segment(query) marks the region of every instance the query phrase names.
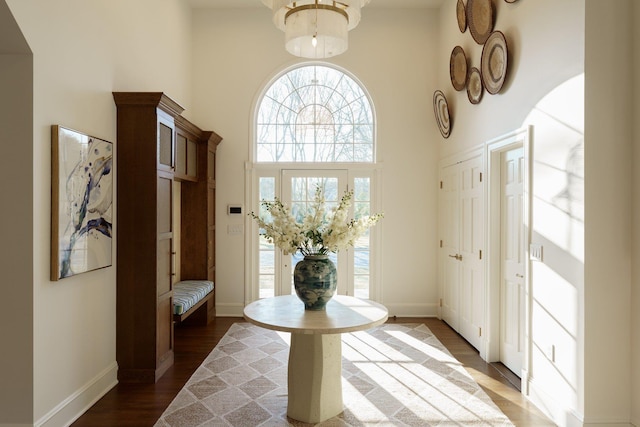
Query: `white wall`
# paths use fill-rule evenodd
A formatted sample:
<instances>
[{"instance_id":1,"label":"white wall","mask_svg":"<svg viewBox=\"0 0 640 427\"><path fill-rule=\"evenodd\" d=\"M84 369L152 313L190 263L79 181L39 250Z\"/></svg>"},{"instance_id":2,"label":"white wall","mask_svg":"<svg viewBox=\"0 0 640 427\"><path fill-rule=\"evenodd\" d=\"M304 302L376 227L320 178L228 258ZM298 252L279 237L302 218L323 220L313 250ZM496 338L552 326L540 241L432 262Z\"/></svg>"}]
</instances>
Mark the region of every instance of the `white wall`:
<instances>
[{"instance_id":1,"label":"white wall","mask_svg":"<svg viewBox=\"0 0 640 427\"><path fill-rule=\"evenodd\" d=\"M466 100L466 93L456 93L449 82L448 69L443 65L439 79L451 105L454 124L451 137L441 144L442 156L462 151L527 124L534 124L532 242L544 245L544 261L532 263L532 315L530 360L528 385L531 398L560 425L630 425L632 407L638 408L638 366L638 329L631 341L631 202L638 199L631 196L631 112L635 111L631 102L631 1L625 0L615 2L538 0L534 2L521 1L511 4L495 2L497 16L495 28L505 32L510 52L508 77L501 95L485 95L479 106L473 106ZM473 65L478 66L481 50L467 33L461 35L455 21L455 2L446 2L441 11L443 41L439 61L446 65L452 48L459 43L467 52ZM636 351L632 363L630 340ZM632 419L639 422L636 408ZM635 303L638 298L636 273Z\"/></svg>"},{"instance_id":2,"label":"white wall","mask_svg":"<svg viewBox=\"0 0 640 427\"><path fill-rule=\"evenodd\" d=\"M436 186L439 134L432 119L431 96L436 74L436 65L432 58L437 52L437 15L425 9L411 10L386 10L364 7L361 24L350 34L350 50L330 61L356 75L370 93L377 113L378 160L382 163L382 191L384 218L381 224L383 255L382 275L383 301L394 315L424 316L436 314L437 289L436 284ZM279 72L299 61L284 51L284 34L272 25L269 9L201 10L194 13L194 119L201 127L213 129L225 139L218 149L217 190L217 223L216 298L218 315L241 315L245 300L244 252L244 236L226 234L227 227L233 220L226 213L227 204L245 201L245 166L252 146L251 115L258 95L266 83Z\"/></svg>"},{"instance_id":3,"label":"white wall","mask_svg":"<svg viewBox=\"0 0 640 427\"><path fill-rule=\"evenodd\" d=\"M190 11L180 0L144 0L133 2L62 0L6 0L33 53L34 68L33 129L33 180L14 178L11 183L31 197L33 208L33 281L22 285L33 287L33 421L38 425L64 425L81 412L114 383L116 377L115 348L115 266L55 282L49 281L50 195L50 125L60 124L116 143L116 111L111 91L163 91L189 109L191 92ZM2 370L12 370L11 365L3 365ZM4 422L0 412L0 425Z\"/></svg>"},{"instance_id":4,"label":"white wall","mask_svg":"<svg viewBox=\"0 0 640 427\"><path fill-rule=\"evenodd\" d=\"M631 58L632 0L618 0L615 8L598 1L586 1L585 16L586 30L585 77L585 220L584 349L584 423L624 423L630 420L631 405L630 395L631 385L630 338L631 330L631 234L632 132L632 98L630 89L635 82Z\"/></svg>"}]
</instances>

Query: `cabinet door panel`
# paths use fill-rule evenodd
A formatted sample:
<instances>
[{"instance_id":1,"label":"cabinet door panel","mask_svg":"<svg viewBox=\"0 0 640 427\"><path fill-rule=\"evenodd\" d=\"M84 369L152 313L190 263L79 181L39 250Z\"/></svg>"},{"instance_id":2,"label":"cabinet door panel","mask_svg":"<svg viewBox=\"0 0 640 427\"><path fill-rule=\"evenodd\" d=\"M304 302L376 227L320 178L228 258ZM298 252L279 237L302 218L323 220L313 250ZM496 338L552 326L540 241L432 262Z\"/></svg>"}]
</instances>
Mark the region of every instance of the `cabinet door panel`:
<instances>
[{"instance_id":1,"label":"cabinet door panel","mask_svg":"<svg viewBox=\"0 0 640 427\"><path fill-rule=\"evenodd\" d=\"M157 266L157 296L160 297L171 291L173 272L172 238L166 238L164 239L159 239L158 243Z\"/></svg>"},{"instance_id":2,"label":"cabinet door panel","mask_svg":"<svg viewBox=\"0 0 640 427\"><path fill-rule=\"evenodd\" d=\"M162 363L167 357L170 357L173 347L172 320L172 298L168 297L158 301L157 310L157 344L156 348L157 354L157 359L158 363Z\"/></svg>"},{"instance_id":3,"label":"cabinet door panel","mask_svg":"<svg viewBox=\"0 0 640 427\"><path fill-rule=\"evenodd\" d=\"M176 174L187 175L187 139L185 136L178 134L176 137L176 144L175 149L176 153L175 170Z\"/></svg>"},{"instance_id":4,"label":"cabinet door panel","mask_svg":"<svg viewBox=\"0 0 640 427\"><path fill-rule=\"evenodd\" d=\"M197 143L191 140L186 140L186 175L192 178L197 178Z\"/></svg>"},{"instance_id":5,"label":"cabinet door panel","mask_svg":"<svg viewBox=\"0 0 640 427\"><path fill-rule=\"evenodd\" d=\"M171 178L169 177L159 175L157 182L157 233L172 233L172 222L173 218L172 211L172 198L173 182Z\"/></svg>"},{"instance_id":6,"label":"cabinet door panel","mask_svg":"<svg viewBox=\"0 0 640 427\"><path fill-rule=\"evenodd\" d=\"M169 126L159 121L158 126L159 137L158 148L158 158L159 164L171 168L174 166L173 157L174 153L173 152L174 149L173 144L173 129Z\"/></svg>"}]
</instances>

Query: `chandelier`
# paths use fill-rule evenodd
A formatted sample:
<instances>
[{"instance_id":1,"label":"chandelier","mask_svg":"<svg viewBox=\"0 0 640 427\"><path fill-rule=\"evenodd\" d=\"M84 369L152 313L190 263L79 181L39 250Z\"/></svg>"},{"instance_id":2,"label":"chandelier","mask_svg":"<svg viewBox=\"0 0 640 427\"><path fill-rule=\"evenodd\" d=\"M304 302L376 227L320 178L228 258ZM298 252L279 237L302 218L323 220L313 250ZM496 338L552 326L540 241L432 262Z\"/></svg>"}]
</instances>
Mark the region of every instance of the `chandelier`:
<instances>
[{"instance_id":1,"label":"chandelier","mask_svg":"<svg viewBox=\"0 0 640 427\"><path fill-rule=\"evenodd\" d=\"M348 31L356 27L360 21L361 15L360 9L371 0L343 0L339 1L327 0L262 0L262 2L272 10L274 25L285 33L285 47L288 52L296 56L315 59L322 58L327 58L341 54L348 49Z\"/></svg>"}]
</instances>

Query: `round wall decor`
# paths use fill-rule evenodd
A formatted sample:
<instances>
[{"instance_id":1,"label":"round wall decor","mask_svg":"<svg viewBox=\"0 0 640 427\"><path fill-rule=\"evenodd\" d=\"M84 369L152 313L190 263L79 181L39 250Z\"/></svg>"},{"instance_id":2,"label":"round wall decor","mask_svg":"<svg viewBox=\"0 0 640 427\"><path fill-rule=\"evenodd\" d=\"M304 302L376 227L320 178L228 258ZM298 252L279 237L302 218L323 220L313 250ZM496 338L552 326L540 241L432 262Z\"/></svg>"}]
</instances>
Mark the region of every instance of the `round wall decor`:
<instances>
[{"instance_id":1,"label":"round wall decor","mask_svg":"<svg viewBox=\"0 0 640 427\"><path fill-rule=\"evenodd\" d=\"M467 59L464 51L461 46L456 46L452 51L450 59L450 76L453 87L458 91L462 90L465 88L467 81L467 74L468 70Z\"/></svg>"},{"instance_id":2,"label":"round wall decor","mask_svg":"<svg viewBox=\"0 0 640 427\"><path fill-rule=\"evenodd\" d=\"M481 100L483 93L484 89L481 77L481 74L479 69L475 67L472 67L469 73L468 81L467 86L467 94L469 101L473 104L478 104Z\"/></svg>"},{"instance_id":3,"label":"round wall decor","mask_svg":"<svg viewBox=\"0 0 640 427\"><path fill-rule=\"evenodd\" d=\"M465 0L459 0L457 1L456 12L458 25L461 32L463 33L467 30L466 8L464 1Z\"/></svg>"},{"instance_id":4,"label":"round wall decor","mask_svg":"<svg viewBox=\"0 0 640 427\"><path fill-rule=\"evenodd\" d=\"M504 34L499 31L494 31L487 40L483 47L481 59L481 71L482 81L487 91L491 94L496 94L501 90L506 76L508 61L507 43Z\"/></svg>"},{"instance_id":5,"label":"round wall decor","mask_svg":"<svg viewBox=\"0 0 640 427\"><path fill-rule=\"evenodd\" d=\"M468 26L473 39L479 44L484 44L487 39L493 30L494 22L494 8L492 0L467 0L466 11L466 17Z\"/></svg>"},{"instance_id":6,"label":"round wall decor","mask_svg":"<svg viewBox=\"0 0 640 427\"><path fill-rule=\"evenodd\" d=\"M441 133L444 138L448 138L450 134L451 126L450 116L449 111L448 104L446 98L444 94L441 90L435 90L433 98L434 111L437 124Z\"/></svg>"}]
</instances>

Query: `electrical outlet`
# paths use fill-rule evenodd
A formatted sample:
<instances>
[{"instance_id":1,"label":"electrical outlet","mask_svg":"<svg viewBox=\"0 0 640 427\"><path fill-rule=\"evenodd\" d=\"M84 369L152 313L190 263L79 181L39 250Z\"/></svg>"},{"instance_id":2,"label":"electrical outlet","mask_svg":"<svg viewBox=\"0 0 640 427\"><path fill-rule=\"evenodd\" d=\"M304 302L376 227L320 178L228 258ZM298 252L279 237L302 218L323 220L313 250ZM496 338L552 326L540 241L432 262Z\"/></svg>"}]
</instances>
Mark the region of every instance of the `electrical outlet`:
<instances>
[{"instance_id":1,"label":"electrical outlet","mask_svg":"<svg viewBox=\"0 0 640 427\"><path fill-rule=\"evenodd\" d=\"M228 234L231 235L238 235L243 234L244 230L244 228L243 224L235 224L233 225L228 225Z\"/></svg>"}]
</instances>

